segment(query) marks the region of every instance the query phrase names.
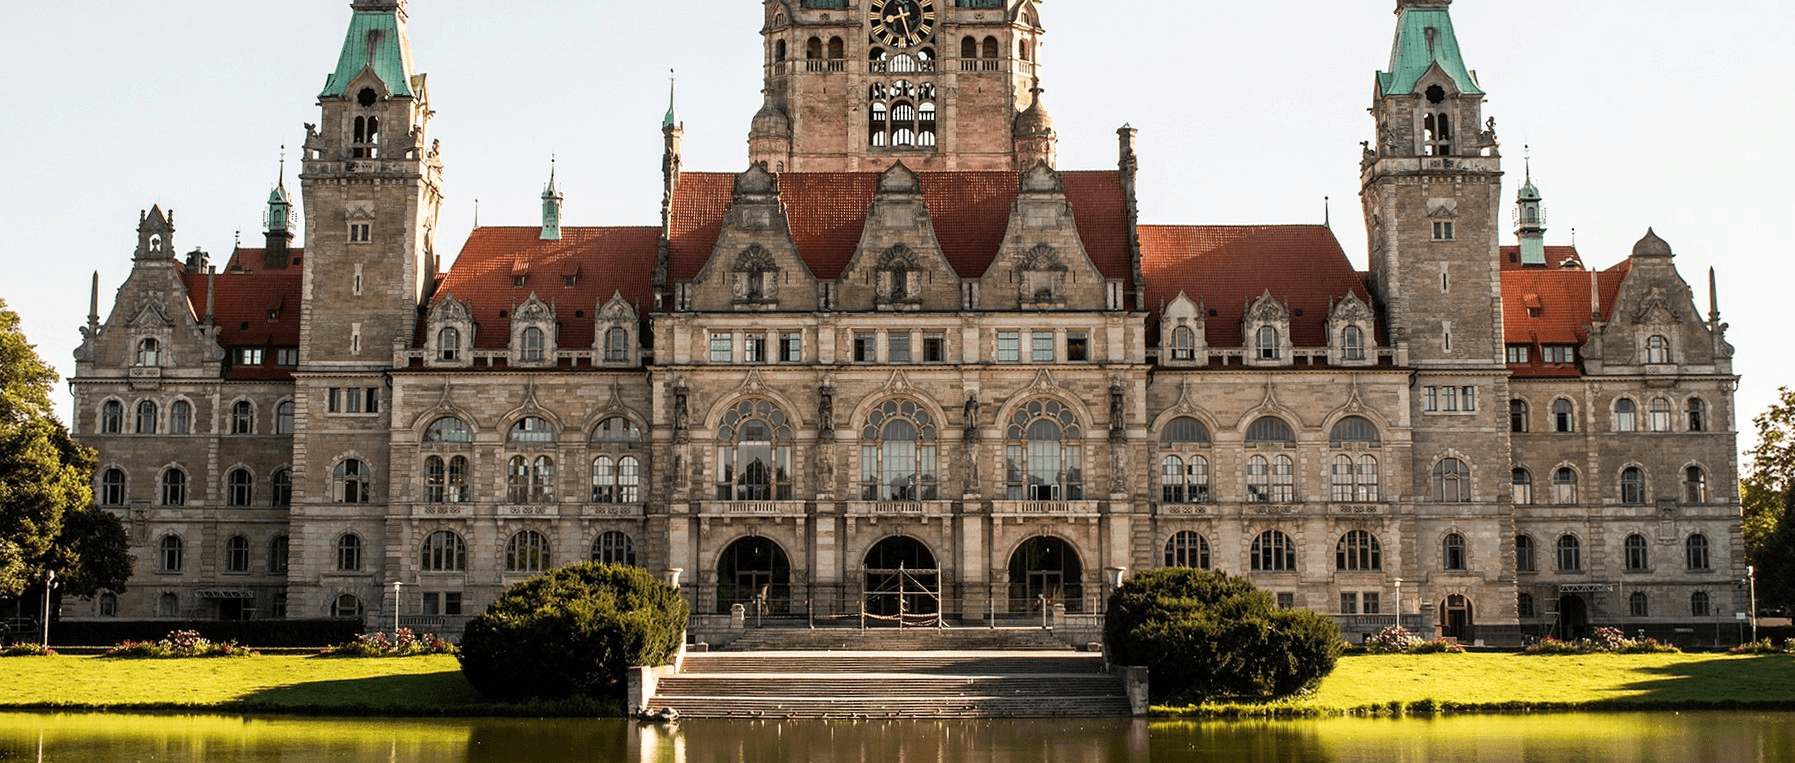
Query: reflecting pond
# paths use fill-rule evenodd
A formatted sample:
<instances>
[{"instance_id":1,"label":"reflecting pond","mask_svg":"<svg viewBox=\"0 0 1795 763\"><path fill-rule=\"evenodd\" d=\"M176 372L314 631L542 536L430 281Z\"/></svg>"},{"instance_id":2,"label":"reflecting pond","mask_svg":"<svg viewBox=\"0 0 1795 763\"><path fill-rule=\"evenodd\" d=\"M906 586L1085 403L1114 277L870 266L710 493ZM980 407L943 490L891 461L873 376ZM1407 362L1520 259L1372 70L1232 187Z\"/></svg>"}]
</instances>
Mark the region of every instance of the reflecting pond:
<instances>
[{"instance_id":1,"label":"reflecting pond","mask_svg":"<svg viewBox=\"0 0 1795 763\"><path fill-rule=\"evenodd\" d=\"M87 714L0 714L0 761L159 761L398 761L455 762L618 761L632 763L717 763L745 761L829 761L835 763L990 761L994 763L1106 763L1112 761L1198 761L1364 763L1451 761L1750 763L1795 760L1795 713L1728 713L1470 716L1423 719L1336 719L1293 721L1190 721L1075 720L863 722L687 721L662 727L614 720L431 719L415 720Z\"/></svg>"}]
</instances>

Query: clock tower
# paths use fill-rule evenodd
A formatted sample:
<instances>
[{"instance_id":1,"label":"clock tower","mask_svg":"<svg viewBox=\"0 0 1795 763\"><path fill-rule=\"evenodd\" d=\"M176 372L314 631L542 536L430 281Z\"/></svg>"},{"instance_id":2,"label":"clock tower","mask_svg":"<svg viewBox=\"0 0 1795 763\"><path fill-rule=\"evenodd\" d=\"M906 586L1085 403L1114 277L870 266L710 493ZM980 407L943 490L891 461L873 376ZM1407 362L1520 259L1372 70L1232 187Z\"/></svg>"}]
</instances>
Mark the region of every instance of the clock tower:
<instances>
[{"instance_id":1,"label":"clock tower","mask_svg":"<svg viewBox=\"0 0 1795 763\"><path fill-rule=\"evenodd\" d=\"M1042 34L1036 0L767 0L765 27L765 104L755 118L749 138L751 159L775 172L882 171L898 161L921 171L1014 171L1036 160L1053 161L1051 123L1039 101L1040 72L1037 53Z\"/></svg>"}]
</instances>

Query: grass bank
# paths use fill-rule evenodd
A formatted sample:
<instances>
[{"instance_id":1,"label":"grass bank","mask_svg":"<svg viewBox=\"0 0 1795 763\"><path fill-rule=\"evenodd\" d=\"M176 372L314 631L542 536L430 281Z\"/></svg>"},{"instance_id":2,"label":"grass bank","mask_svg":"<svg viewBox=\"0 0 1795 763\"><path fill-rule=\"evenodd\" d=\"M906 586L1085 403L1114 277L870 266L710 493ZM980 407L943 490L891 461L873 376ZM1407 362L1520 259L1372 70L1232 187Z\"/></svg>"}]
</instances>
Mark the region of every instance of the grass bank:
<instances>
[{"instance_id":1,"label":"grass bank","mask_svg":"<svg viewBox=\"0 0 1795 763\"><path fill-rule=\"evenodd\" d=\"M621 715L622 706L581 701L521 704L486 702L465 680L454 657L440 656L381 659L326 659L314 657L265 655L256 657L158 660L121 660L87 656L0 658L0 709L37 710L184 711L359 716L455 717L597 717Z\"/></svg>"},{"instance_id":2,"label":"grass bank","mask_svg":"<svg viewBox=\"0 0 1795 763\"><path fill-rule=\"evenodd\" d=\"M1391 715L1466 712L1544 712L1624 710L1795 709L1795 656L1752 657L1711 654L1532 656L1516 654L1469 653L1425 655L1354 655L1342 657L1335 671L1310 695L1272 703L1155 707L1156 715L1195 717L1291 717L1341 715Z\"/></svg>"}]
</instances>

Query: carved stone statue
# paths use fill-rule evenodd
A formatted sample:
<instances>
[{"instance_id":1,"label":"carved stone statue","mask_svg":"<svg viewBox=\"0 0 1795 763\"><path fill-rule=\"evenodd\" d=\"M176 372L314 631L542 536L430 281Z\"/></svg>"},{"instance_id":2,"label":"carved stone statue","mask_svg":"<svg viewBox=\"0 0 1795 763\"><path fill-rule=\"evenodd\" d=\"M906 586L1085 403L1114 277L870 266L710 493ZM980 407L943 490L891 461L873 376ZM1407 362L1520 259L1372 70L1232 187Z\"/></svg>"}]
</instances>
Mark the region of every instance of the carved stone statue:
<instances>
[{"instance_id":1,"label":"carved stone statue","mask_svg":"<svg viewBox=\"0 0 1795 763\"><path fill-rule=\"evenodd\" d=\"M1127 454L1125 445L1119 443L1111 446L1110 473L1110 494L1128 494Z\"/></svg>"},{"instance_id":2,"label":"carved stone statue","mask_svg":"<svg viewBox=\"0 0 1795 763\"><path fill-rule=\"evenodd\" d=\"M833 400L835 389L831 381L826 378L818 388L818 417L819 439L825 442L834 441Z\"/></svg>"},{"instance_id":3,"label":"carved stone statue","mask_svg":"<svg viewBox=\"0 0 1795 763\"><path fill-rule=\"evenodd\" d=\"M970 443L962 448L962 465L964 494L969 495L977 495L981 492L979 469L978 446Z\"/></svg>"},{"instance_id":4,"label":"carved stone statue","mask_svg":"<svg viewBox=\"0 0 1795 763\"><path fill-rule=\"evenodd\" d=\"M683 443L689 438L689 415L688 396L689 390L683 378L675 382L673 389L674 393L674 403L673 420L675 436L675 441Z\"/></svg>"},{"instance_id":5,"label":"carved stone statue","mask_svg":"<svg viewBox=\"0 0 1795 763\"><path fill-rule=\"evenodd\" d=\"M1125 410L1125 392L1121 382L1112 382L1109 391L1110 395L1109 414L1111 440L1116 442L1124 438L1126 429Z\"/></svg>"},{"instance_id":6,"label":"carved stone statue","mask_svg":"<svg viewBox=\"0 0 1795 763\"><path fill-rule=\"evenodd\" d=\"M980 435L980 402L975 391L968 395L963 407L964 437L968 440L978 440Z\"/></svg>"},{"instance_id":7,"label":"carved stone statue","mask_svg":"<svg viewBox=\"0 0 1795 763\"><path fill-rule=\"evenodd\" d=\"M819 446L816 461L816 478L819 497L832 498L834 493L835 475L834 455L830 446Z\"/></svg>"}]
</instances>

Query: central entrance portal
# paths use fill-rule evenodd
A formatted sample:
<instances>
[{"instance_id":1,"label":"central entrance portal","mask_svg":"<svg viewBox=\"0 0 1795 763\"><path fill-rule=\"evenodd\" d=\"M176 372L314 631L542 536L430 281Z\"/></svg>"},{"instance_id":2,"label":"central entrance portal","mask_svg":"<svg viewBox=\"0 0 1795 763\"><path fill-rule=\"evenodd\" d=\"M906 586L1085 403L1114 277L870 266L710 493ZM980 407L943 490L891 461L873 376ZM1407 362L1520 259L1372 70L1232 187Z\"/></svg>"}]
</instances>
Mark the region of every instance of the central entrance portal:
<instances>
[{"instance_id":1,"label":"central entrance portal","mask_svg":"<svg viewBox=\"0 0 1795 763\"><path fill-rule=\"evenodd\" d=\"M926 546L913 538L898 536L881 540L869 550L864 562L864 609L868 620L904 627L939 625L940 608L940 573L934 555Z\"/></svg>"},{"instance_id":2,"label":"central entrance portal","mask_svg":"<svg viewBox=\"0 0 1795 763\"><path fill-rule=\"evenodd\" d=\"M1064 603L1068 612L1083 612L1082 566L1076 551L1062 539L1051 537L1036 537L1024 542L1012 555L1009 567L1009 611L1013 613L1040 613L1043 607Z\"/></svg>"},{"instance_id":3,"label":"central entrance portal","mask_svg":"<svg viewBox=\"0 0 1795 763\"><path fill-rule=\"evenodd\" d=\"M716 612L727 615L734 604L744 604L750 616L787 614L790 610L790 563L782 548L767 538L751 537L738 540L726 548L719 561L716 602Z\"/></svg>"}]
</instances>

